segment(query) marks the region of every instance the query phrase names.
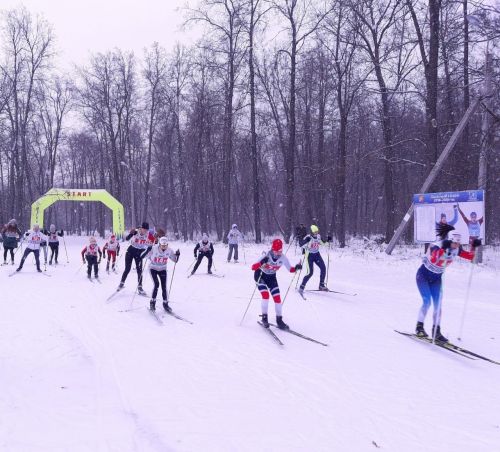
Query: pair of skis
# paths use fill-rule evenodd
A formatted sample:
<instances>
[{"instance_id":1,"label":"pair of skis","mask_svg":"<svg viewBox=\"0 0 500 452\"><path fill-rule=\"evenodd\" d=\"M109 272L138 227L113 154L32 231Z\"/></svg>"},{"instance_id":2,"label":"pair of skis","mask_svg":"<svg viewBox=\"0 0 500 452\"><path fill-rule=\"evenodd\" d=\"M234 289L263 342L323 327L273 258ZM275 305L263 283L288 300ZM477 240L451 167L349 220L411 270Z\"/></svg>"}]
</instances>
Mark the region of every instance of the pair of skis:
<instances>
[{"instance_id":1,"label":"pair of skis","mask_svg":"<svg viewBox=\"0 0 500 452\"><path fill-rule=\"evenodd\" d=\"M337 291L332 290L328 289L329 290L311 289L313 290L308 290L301 292L298 289L297 291L302 298L307 301L307 299L304 294L304 292L309 292L309 293L313 292L317 292L332 293L344 295L349 296L355 296L358 294L354 293L348 293Z\"/></svg>"},{"instance_id":2,"label":"pair of skis","mask_svg":"<svg viewBox=\"0 0 500 452\"><path fill-rule=\"evenodd\" d=\"M112 300L120 291L124 289L124 287L119 287L106 299L106 303L110 303ZM149 297L145 291L141 291L143 292L137 292L137 295L149 298Z\"/></svg>"},{"instance_id":3,"label":"pair of skis","mask_svg":"<svg viewBox=\"0 0 500 452\"><path fill-rule=\"evenodd\" d=\"M208 276L219 278L223 278L225 276L224 274L210 273L211 274L207 273L205 275ZM193 276L200 276L205 274L202 273L198 274L194 273L196 274L190 274L186 277L189 278Z\"/></svg>"},{"instance_id":4,"label":"pair of skis","mask_svg":"<svg viewBox=\"0 0 500 452\"><path fill-rule=\"evenodd\" d=\"M165 315L163 317L166 315L173 317L178 320L191 324L193 324L193 322L183 317L182 317L170 310L171 311L165 311ZM163 319L157 312L156 310L152 310L148 308L147 307L148 310L154 318L160 325L164 325Z\"/></svg>"},{"instance_id":5,"label":"pair of skis","mask_svg":"<svg viewBox=\"0 0 500 452\"><path fill-rule=\"evenodd\" d=\"M329 346L326 343L319 341L308 336L302 334L291 329L282 329L281 331L294 335L308 341L324 346ZM258 324L262 326L262 328L268 332L271 336L275 342L277 342L280 346L284 346L284 344L281 340L276 334L273 329L265 327L261 321L257 321ZM275 328L279 329L276 324L270 323L268 324Z\"/></svg>"},{"instance_id":6,"label":"pair of skis","mask_svg":"<svg viewBox=\"0 0 500 452\"><path fill-rule=\"evenodd\" d=\"M500 365L500 362L491 359L481 355L459 346L449 342L445 342L435 341L434 344L442 348L459 355L472 360L479 359L495 364ZM422 337L412 333L403 332L395 330L398 334L426 343L433 344L433 341L431 337Z\"/></svg>"},{"instance_id":7,"label":"pair of skis","mask_svg":"<svg viewBox=\"0 0 500 452\"><path fill-rule=\"evenodd\" d=\"M43 272L37 272L37 273L47 277L51 277L53 275ZM8 277L12 277L19 273L21 273L16 270L16 271L13 272L8 275Z\"/></svg>"}]
</instances>

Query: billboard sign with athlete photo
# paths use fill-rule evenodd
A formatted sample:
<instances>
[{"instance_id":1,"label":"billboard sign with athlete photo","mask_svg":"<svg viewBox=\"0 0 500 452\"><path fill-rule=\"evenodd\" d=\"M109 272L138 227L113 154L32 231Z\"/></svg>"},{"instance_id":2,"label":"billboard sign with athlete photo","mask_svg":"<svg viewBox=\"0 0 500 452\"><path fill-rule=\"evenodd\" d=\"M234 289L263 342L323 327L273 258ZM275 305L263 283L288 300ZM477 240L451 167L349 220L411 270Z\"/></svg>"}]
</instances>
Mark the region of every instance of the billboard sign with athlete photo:
<instances>
[{"instance_id":1,"label":"billboard sign with athlete photo","mask_svg":"<svg viewBox=\"0 0 500 452\"><path fill-rule=\"evenodd\" d=\"M441 223L448 224L454 226L456 231L460 233L462 238L462 244L467 244L476 238L481 238L484 245L485 235L485 216L484 202L485 196L483 190L471 190L467 191L434 193L416 194L413 197L414 211L414 237L416 243L430 243L437 240L436 233L436 227Z\"/></svg>"}]
</instances>

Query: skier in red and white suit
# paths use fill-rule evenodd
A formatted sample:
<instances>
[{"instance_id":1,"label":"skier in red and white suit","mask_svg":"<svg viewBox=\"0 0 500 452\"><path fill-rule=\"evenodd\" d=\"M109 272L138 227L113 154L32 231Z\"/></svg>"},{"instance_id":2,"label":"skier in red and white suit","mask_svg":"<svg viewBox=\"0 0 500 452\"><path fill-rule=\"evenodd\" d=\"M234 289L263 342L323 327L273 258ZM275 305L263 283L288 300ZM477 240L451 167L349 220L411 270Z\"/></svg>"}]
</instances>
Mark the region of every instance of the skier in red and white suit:
<instances>
[{"instance_id":1,"label":"skier in red and white suit","mask_svg":"<svg viewBox=\"0 0 500 452\"><path fill-rule=\"evenodd\" d=\"M268 304L271 293L275 304L276 319L277 325L280 329L289 329L289 326L283 321L282 314L282 308L280 292L276 276L276 272L284 265L292 274L303 267L300 263L292 267L287 257L282 253L283 247L283 242L279 239L275 239L272 243L272 248L266 255L251 267L254 272L254 278L262 297L262 323L264 327L269 328L268 317Z\"/></svg>"},{"instance_id":2,"label":"skier in red and white suit","mask_svg":"<svg viewBox=\"0 0 500 452\"><path fill-rule=\"evenodd\" d=\"M112 264L112 270L115 271L116 259L119 255L120 249L120 244L116 239L116 235L111 235L109 242L106 242L103 248L103 253L106 255L107 259L106 271L109 273L110 261Z\"/></svg>"}]
</instances>

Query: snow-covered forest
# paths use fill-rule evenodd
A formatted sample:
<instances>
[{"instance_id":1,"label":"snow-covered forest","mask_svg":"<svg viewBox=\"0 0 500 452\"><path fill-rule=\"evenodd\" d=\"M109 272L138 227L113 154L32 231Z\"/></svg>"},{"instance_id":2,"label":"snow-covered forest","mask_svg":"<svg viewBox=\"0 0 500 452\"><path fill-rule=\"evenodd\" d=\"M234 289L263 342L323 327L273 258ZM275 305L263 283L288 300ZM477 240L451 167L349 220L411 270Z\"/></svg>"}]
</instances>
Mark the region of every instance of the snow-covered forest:
<instances>
[{"instance_id":1,"label":"snow-covered forest","mask_svg":"<svg viewBox=\"0 0 500 452\"><path fill-rule=\"evenodd\" d=\"M13 216L27 228L31 203L52 187L104 188L124 203L128 226L135 226L145 219L187 240L206 230L222 238L234 220L259 243L263 235L281 233L287 239L297 223L315 221L344 245L350 236L379 234L388 240L467 109L479 99L476 110L431 189L437 191L485 188L487 195L488 241L500 239L500 187L499 130L500 108L499 14L493 3L477 1L422 0L200 0L179 11L187 28L199 30L201 38L193 46L178 45L166 51L161 42L152 44L140 55L123 48L93 54L68 72L57 65L57 31L45 18L23 7L2 11L0 43L0 215L5 221ZM103 206L64 203L50 209L56 209L60 227L75 231L104 230L111 218Z\"/></svg>"}]
</instances>

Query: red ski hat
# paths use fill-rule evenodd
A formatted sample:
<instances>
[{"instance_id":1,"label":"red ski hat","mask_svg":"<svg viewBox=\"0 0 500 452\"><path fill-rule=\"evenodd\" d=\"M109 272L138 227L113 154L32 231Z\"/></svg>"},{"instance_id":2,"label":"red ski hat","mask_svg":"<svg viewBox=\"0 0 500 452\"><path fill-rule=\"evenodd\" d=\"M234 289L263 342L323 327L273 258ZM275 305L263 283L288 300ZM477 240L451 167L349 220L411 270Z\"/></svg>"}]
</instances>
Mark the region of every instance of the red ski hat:
<instances>
[{"instance_id":1,"label":"red ski hat","mask_svg":"<svg viewBox=\"0 0 500 452\"><path fill-rule=\"evenodd\" d=\"M271 250L277 252L282 251L283 247L283 243L281 239L277 239L273 240Z\"/></svg>"}]
</instances>

